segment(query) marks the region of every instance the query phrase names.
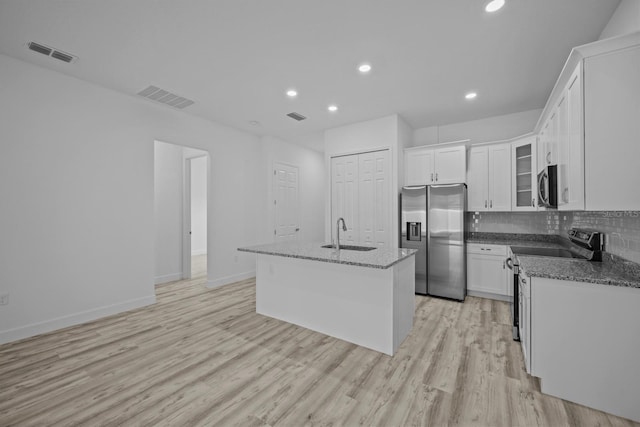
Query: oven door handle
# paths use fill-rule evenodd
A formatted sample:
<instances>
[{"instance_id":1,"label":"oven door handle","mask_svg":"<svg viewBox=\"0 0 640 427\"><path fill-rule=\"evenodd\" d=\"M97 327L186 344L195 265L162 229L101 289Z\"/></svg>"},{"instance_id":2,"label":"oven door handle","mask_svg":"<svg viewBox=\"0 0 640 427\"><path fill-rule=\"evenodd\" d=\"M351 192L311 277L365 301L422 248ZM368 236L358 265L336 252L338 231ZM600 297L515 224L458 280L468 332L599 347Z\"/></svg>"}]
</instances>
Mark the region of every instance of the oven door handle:
<instances>
[{"instance_id":1,"label":"oven door handle","mask_svg":"<svg viewBox=\"0 0 640 427\"><path fill-rule=\"evenodd\" d=\"M513 270L513 261L511 257L510 257L506 259L506 266L511 270Z\"/></svg>"}]
</instances>

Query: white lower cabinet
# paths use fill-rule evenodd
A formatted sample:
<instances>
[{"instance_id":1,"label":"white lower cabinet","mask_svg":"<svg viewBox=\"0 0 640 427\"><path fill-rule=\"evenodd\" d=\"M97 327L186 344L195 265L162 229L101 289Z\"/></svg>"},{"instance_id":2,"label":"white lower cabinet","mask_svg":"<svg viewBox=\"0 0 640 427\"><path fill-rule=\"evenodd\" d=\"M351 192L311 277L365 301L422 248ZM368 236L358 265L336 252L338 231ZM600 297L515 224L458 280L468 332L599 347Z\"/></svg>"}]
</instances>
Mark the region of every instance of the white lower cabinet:
<instances>
[{"instance_id":1,"label":"white lower cabinet","mask_svg":"<svg viewBox=\"0 0 640 427\"><path fill-rule=\"evenodd\" d=\"M502 300L506 300L510 297L509 280L509 272L512 272L506 266L507 247L503 245L497 245L469 243L467 246L467 293L472 296L478 296Z\"/></svg>"},{"instance_id":2,"label":"white lower cabinet","mask_svg":"<svg viewBox=\"0 0 640 427\"><path fill-rule=\"evenodd\" d=\"M607 285L525 276L530 292L530 300L523 299L524 306L530 315L523 313L526 323L524 328L527 339L523 343L525 358L529 363L531 375L539 377L542 392L619 416L640 422L640 408L638 397L640 393L640 369L637 364L640 351L640 288Z\"/></svg>"}]
</instances>

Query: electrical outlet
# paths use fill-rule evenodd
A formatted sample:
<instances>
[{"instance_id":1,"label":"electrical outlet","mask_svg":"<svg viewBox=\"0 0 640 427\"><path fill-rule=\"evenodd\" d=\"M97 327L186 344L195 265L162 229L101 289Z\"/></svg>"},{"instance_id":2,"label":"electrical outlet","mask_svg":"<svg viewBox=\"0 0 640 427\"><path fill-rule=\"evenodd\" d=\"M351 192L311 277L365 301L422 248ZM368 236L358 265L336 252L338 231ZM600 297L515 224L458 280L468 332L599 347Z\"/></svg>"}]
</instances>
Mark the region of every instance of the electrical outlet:
<instances>
[{"instance_id":1,"label":"electrical outlet","mask_svg":"<svg viewBox=\"0 0 640 427\"><path fill-rule=\"evenodd\" d=\"M9 301L9 292L4 292L0 293L0 305L8 305Z\"/></svg>"}]
</instances>

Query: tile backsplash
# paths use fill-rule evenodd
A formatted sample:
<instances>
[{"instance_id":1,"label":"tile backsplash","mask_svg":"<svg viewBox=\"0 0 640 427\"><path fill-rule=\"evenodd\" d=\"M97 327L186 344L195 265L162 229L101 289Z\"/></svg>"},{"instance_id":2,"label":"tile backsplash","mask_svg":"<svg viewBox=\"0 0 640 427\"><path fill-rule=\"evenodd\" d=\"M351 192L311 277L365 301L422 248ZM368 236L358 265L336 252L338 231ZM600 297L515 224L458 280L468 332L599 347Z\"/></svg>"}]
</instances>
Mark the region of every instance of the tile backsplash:
<instances>
[{"instance_id":1,"label":"tile backsplash","mask_svg":"<svg viewBox=\"0 0 640 427\"><path fill-rule=\"evenodd\" d=\"M558 235L562 237L567 237L567 231L573 227L592 229L605 233L605 251L640 264L640 211L549 211L547 212L467 212L465 218L468 232L535 234Z\"/></svg>"},{"instance_id":2,"label":"tile backsplash","mask_svg":"<svg viewBox=\"0 0 640 427\"><path fill-rule=\"evenodd\" d=\"M559 217L558 212L467 212L466 217L466 222L467 230L471 232L500 233L537 234L558 234L559 226Z\"/></svg>"},{"instance_id":3,"label":"tile backsplash","mask_svg":"<svg viewBox=\"0 0 640 427\"><path fill-rule=\"evenodd\" d=\"M640 211L589 211L585 212L576 211L572 212L559 212L560 221L559 234L565 238L568 230L573 227L591 229L603 232L605 235L605 251L640 264Z\"/></svg>"}]
</instances>

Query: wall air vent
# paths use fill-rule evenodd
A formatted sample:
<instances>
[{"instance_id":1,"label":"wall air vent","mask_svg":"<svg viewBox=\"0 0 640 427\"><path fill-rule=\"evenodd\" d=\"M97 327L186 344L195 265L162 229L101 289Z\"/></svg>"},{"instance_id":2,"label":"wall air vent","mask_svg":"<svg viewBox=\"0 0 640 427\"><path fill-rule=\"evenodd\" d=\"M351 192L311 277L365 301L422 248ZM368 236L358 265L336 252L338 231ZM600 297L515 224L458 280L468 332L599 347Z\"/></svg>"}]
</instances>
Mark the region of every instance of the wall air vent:
<instances>
[{"instance_id":1,"label":"wall air vent","mask_svg":"<svg viewBox=\"0 0 640 427\"><path fill-rule=\"evenodd\" d=\"M307 117L295 112L290 112L292 113L287 114L287 116L299 121L305 120Z\"/></svg>"},{"instance_id":2,"label":"wall air vent","mask_svg":"<svg viewBox=\"0 0 640 427\"><path fill-rule=\"evenodd\" d=\"M178 109L182 109L195 103L193 101L188 99L169 92L165 90L159 88L155 86L150 86L137 93L138 95L157 102L165 104Z\"/></svg>"},{"instance_id":3,"label":"wall air vent","mask_svg":"<svg viewBox=\"0 0 640 427\"><path fill-rule=\"evenodd\" d=\"M69 63L74 62L78 58L75 56L56 49L34 42L29 42L27 45L30 50L46 55L64 62Z\"/></svg>"}]
</instances>

